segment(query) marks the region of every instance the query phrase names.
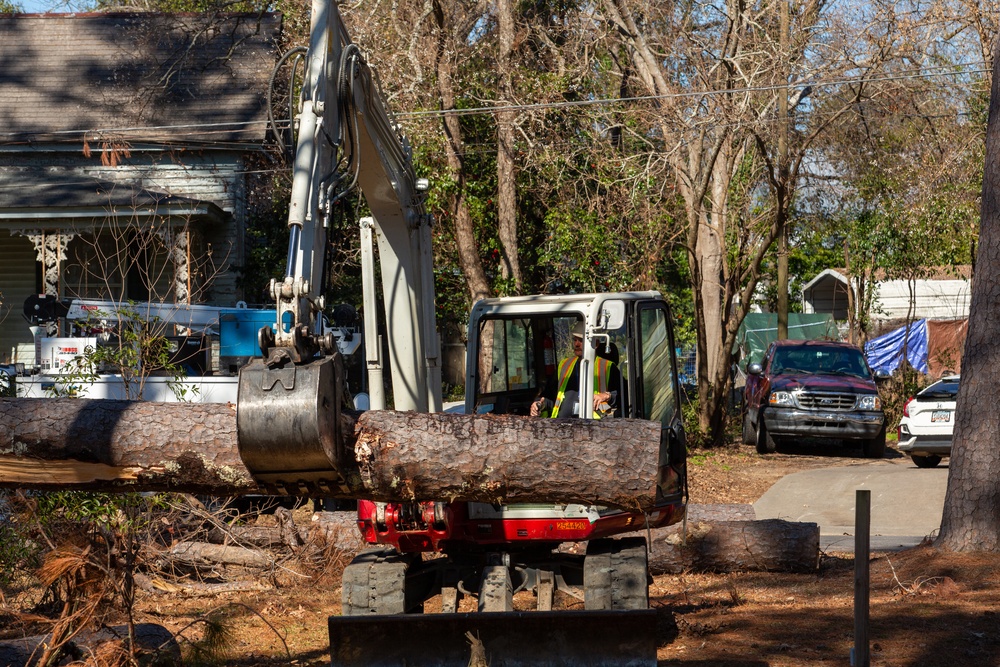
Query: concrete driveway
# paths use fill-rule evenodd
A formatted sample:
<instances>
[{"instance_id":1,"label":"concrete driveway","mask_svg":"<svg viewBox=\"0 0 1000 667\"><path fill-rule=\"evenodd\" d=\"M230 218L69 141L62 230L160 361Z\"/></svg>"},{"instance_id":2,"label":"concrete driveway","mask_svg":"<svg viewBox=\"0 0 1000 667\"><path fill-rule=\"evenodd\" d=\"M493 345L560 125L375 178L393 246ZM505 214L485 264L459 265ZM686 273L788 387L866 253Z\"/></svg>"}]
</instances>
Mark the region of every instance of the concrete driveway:
<instances>
[{"instance_id":1,"label":"concrete driveway","mask_svg":"<svg viewBox=\"0 0 1000 667\"><path fill-rule=\"evenodd\" d=\"M939 467L931 469L917 469L907 457L794 473L779 480L753 505L757 519L779 518L792 521L813 522L820 524L822 550L851 552L854 548L855 496L857 490L871 491L870 542L872 550L897 550L917 545L926 537L937 533L941 520L948 473L947 458Z\"/></svg>"}]
</instances>

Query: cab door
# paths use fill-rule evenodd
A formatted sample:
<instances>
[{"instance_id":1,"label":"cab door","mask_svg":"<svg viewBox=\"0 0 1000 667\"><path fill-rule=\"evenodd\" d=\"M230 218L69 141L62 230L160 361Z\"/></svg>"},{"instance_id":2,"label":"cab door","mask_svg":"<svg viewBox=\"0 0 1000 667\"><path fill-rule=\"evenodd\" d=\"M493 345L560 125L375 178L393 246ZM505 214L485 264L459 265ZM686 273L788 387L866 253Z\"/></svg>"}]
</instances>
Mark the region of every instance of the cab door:
<instances>
[{"instance_id":1,"label":"cab door","mask_svg":"<svg viewBox=\"0 0 1000 667\"><path fill-rule=\"evenodd\" d=\"M635 417L660 422L661 434L659 449L656 500L657 504L675 502L682 497L685 489L686 461L686 443L680 407L680 392L671 313L666 302L658 299L638 301L634 309L631 358L636 361L630 367L629 371Z\"/></svg>"}]
</instances>

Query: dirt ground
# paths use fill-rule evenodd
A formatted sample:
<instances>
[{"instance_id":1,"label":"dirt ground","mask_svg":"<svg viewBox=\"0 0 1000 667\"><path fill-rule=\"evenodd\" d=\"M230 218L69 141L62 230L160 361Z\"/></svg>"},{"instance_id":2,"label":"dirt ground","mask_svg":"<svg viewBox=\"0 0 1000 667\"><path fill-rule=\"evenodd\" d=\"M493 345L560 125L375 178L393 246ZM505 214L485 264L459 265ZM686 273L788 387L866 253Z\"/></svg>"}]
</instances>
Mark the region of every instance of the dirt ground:
<instances>
[{"instance_id":1,"label":"dirt ground","mask_svg":"<svg viewBox=\"0 0 1000 667\"><path fill-rule=\"evenodd\" d=\"M854 555L825 552L818 571L806 574L769 573L664 575L655 578L650 589L651 605L659 611L658 664L692 667L779 667L810 664L848 665L853 639ZM996 556L942 553L926 546L902 552L871 555L871 664L879 667L1000 666L1000 580ZM188 598L175 593L141 593L137 599L138 621L160 624L190 640L202 637L206 617L225 618L229 632L223 664L251 667L328 664L326 618L340 612L339 572L350 555L336 552L323 572L290 561L262 583L277 589ZM688 462L692 503L753 503L781 476L801 470L863 462L838 450L759 456L749 446L718 451L693 452ZM580 604L559 597L556 602L569 607Z\"/></svg>"}]
</instances>

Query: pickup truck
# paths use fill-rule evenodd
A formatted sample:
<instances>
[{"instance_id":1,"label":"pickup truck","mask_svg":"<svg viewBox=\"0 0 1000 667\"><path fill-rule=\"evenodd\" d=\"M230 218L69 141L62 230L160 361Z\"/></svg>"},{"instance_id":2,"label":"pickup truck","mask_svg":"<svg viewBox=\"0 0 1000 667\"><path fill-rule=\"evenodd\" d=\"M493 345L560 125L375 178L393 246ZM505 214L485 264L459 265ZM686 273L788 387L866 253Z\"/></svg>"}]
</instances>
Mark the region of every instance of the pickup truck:
<instances>
[{"instance_id":1,"label":"pickup truck","mask_svg":"<svg viewBox=\"0 0 1000 667\"><path fill-rule=\"evenodd\" d=\"M749 363L744 395L742 438L745 444L754 445L760 454L773 453L782 442L798 438L817 438L860 443L866 458L883 458L885 451L885 419L875 380L889 376L885 373L873 374L860 349L847 343L826 341L780 340L770 344L761 363Z\"/></svg>"}]
</instances>

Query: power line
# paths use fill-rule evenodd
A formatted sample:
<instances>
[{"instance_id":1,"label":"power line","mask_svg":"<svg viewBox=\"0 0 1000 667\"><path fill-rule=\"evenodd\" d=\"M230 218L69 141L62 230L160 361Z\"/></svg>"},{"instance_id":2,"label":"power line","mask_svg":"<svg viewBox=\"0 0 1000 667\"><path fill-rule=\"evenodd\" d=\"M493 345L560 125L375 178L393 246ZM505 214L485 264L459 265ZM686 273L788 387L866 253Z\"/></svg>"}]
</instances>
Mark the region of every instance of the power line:
<instances>
[{"instance_id":1,"label":"power line","mask_svg":"<svg viewBox=\"0 0 1000 667\"><path fill-rule=\"evenodd\" d=\"M393 114L398 119L458 115L493 114L508 111L527 111L610 105L696 97L743 94L757 92L774 92L808 87L830 87L862 83L884 82L989 73L983 61L931 68L948 70L935 72L923 69L917 72L868 78L863 76L849 77L827 81L801 81L788 84L780 84L705 91L693 91L656 95L537 103L487 106L459 109L401 112ZM97 141L114 134L148 132L162 130L189 130L175 133L179 135L201 135L220 134L267 124L267 120L253 121L212 123L191 123L172 125L116 127L72 130L0 132L0 137L64 136L83 135L85 139ZM240 147L240 143L207 141L207 145ZM277 129L285 129L291 124L287 119L276 123ZM168 145L170 141L152 142ZM976 67L978 69L954 69Z\"/></svg>"},{"instance_id":2,"label":"power line","mask_svg":"<svg viewBox=\"0 0 1000 667\"><path fill-rule=\"evenodd\" d=\"M948 69L939 72L923 70L906 74L898 74L867 78L863 76L849 77L827 81L800 81L786 85L749 86L741 88L611 98L474 107L466 109L442 109L395 113L395 117L401 119L494 114L506 111L530 111L611 105L722 95L734 95L758 92L775 92L792 89L803 89L808 86L824 88L862 83L875 83L990 73L983 60L930 69ZM8 145L19 143L17 139L27 142L31 136L80 136L89 141L100 141L116 134L148 132L163 130L188 130L184 132L174 132L175 136L161 141L149 140L145 142L166 146L176 145L180 136L201 136L230 133L235 130L246 130L269 123L265 120L254 121L138 126L34 132L0 132L0 138L8 137L13 139L1 143ZM233 141L218 141L206 140L203 145L217 147L246 148L245 144ZM276 129L285 129L291 124L288 120L275 122ZM956 67L977 69L955 69Z\"/></svg>"},{"instance_id":3,"label":"power line","mask_svg":"<svg viewBox=\"0 0 1000 667\"><path fill-rule=\"evenodd\" d=\"M940 72L918 72L910 74L890 75L879 77L852 77L827 81L800 81L794 83L704 91L694 91L656 95L538 103L530 104L486 106L463 109L433 110L396 113L397 118L405 118L454 115L460 116L513 111L525 111L618 104L721 95L731 95L758 92L772 92L810 87L830 87L861 83L885 82L912 79L925 79L968 74L989 73L989 68L968 69ZM986 62L980 61L975 63L963 63L951 67L984 66Z\"/></svg>"}]
</instances>

